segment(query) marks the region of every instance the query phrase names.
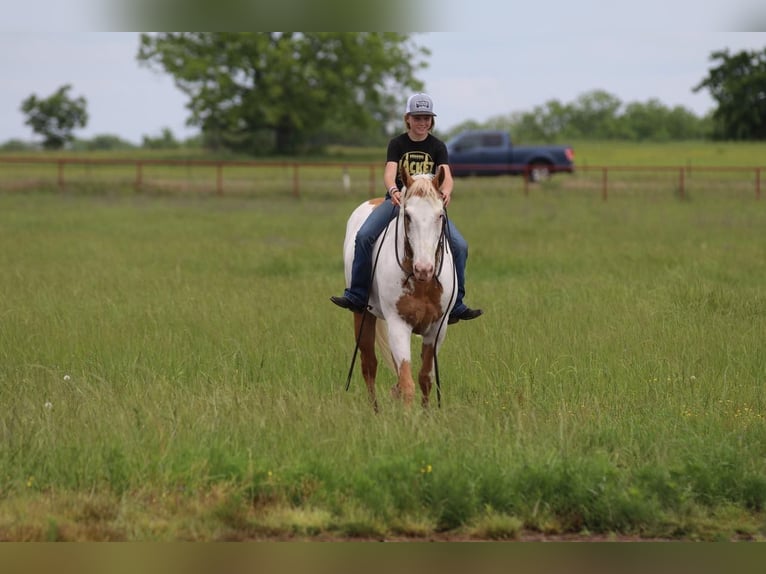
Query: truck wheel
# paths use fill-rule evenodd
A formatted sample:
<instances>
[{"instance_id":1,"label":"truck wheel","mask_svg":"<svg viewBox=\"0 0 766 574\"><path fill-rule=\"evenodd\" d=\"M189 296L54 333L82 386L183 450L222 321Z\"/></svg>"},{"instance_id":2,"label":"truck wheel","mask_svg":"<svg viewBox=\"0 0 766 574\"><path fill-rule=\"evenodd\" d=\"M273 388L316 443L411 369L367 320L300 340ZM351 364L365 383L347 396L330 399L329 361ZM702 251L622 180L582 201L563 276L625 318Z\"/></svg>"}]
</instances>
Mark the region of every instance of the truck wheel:
<instances>
[{"instance_id":1,"label":"truck wheel","mask_svg":"<svg viewBox=\"0 0 766 574\"><path fill-rule=\"evenodd\" d=\"M545 163L540 163L538 164L530 164L528 174L529 172L529 179L531 182L538 183L550 179L551 173L550 166Z\"/></svg>"}]
</instances>

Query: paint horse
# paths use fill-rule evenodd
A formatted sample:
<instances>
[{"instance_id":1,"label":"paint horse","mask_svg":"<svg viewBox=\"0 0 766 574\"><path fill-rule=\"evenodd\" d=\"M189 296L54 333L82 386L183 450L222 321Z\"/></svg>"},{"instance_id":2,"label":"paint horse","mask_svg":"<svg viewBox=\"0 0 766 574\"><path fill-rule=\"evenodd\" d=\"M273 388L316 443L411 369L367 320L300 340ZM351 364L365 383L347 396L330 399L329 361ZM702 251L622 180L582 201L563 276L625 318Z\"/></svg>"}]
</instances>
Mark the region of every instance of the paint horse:
<instances>
[{"instance_id":1,"label":"paint horse","mask_svg":"<svg viewBox=\"0 0 766 574\"><path fill-rule=\"evenodd\" d=\"M447 220L440 189L444 176L443 167L435 174L410 176L405 169L401 174L404 185L399 213L378 238L373 251L373 271L367 311L354 314L355 328L361 359L362 373L373 408L378 411L375 384L378 363L375 351L376 342L386 363L397 376L397 382L392 389L392 395L410 406L415 395L411 356L411 338L413 333L422 337L421 364L418 381L422 394L422 405L428 406L438 351L446 336L447 318L456 300L456 279L453 258L447 238ZM354 210L348 221L344 245L344 257L346 285L350 284L356 234L368 216L384 199L367 201Z\"/></svg>"}]
</instances>

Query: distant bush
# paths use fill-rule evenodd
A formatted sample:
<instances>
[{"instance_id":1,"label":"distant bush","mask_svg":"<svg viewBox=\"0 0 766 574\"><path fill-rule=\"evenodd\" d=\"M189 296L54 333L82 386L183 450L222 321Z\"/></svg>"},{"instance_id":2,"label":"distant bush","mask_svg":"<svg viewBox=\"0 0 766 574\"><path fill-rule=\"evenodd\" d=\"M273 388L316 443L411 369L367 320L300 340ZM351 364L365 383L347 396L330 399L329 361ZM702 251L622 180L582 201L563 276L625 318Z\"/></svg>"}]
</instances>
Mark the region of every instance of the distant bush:
<instances>
[{"instance_id":1,"label":"distant bush","mask_svg":"<svg viewBox=\"0 0 766 574\"><path fill-rule=\"evenodd\" d=\"M177 149L182 146L175 138L172 132L169 128L163 128L160 136L158 137L143 136L143 142L141 147L145 149Z\"/></svg>"},{"instance_id":2,"label":"distant bush","mask_svg":"<svg viewBox=\"0 0 766 574\"><path fill-rule=\"evenodd\" d=\"M12 139L0 144L0 151L13 152L31 151L37 149L36 145L30 142L25 142L21 140L17 139Z\"/></svg>"},{"instance_id":3,"label":"distant bush","mask_svg":"<svg viewBox=\"0 0 766 574\"><path fill-rule=\"evenodd\" d=\"M74 141L71 147L74 151L108 151L133 149L137 146L130 142L122 139L119 136L111 134L101 134L94 136L91 140L78 139Z\"/></svg>"},{"instance_id":4,"label":"distant bush","mask_svg":"<svg viewBox=\"0 0 766 574\"><path fill-rule=\"evenodd\" d=\"M203 148L203 136L200 134L198 134L187 138L182 142L182 147L187 148Z\"/></svg>"}]
</instances>

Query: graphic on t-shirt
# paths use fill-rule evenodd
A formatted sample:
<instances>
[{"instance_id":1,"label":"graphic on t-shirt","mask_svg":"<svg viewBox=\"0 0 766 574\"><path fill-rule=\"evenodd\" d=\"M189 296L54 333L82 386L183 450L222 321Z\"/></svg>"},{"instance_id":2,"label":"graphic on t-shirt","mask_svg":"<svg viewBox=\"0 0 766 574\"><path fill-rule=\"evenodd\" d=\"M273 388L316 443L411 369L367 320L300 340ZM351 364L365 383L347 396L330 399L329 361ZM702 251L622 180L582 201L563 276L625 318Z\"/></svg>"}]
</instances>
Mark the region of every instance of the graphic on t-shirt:
<instances>
[{"instance_id":1,"label":"graphic on t-shirt","mask_svg":"<svg viewBox=\"0 0 766 574\"><path fill-rule=\"evenodd\" d=\"M410 151L403 155L399 163L400 174L402 167L406 166L407 170L410 175L427 174L431 174L435 173L435 163L430 154L422 151Z\"/></svg>"}]
</instances>

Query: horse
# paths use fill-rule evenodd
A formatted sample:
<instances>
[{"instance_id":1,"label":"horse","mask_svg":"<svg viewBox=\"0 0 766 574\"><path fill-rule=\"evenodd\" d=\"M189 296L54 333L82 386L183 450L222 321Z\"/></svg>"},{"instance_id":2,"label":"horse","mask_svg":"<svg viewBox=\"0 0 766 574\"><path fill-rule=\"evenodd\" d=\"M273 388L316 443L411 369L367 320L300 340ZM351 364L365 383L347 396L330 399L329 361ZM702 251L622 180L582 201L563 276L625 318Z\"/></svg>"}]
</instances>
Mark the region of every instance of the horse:
<instances>
[{"instance_id":1,"label":"horse","mask_svg":"<svg viewBox=\"0 0 766 574\"><path fill-rule=\"evenodd\" d=\"M391 392L407 406L413 402L415 393L411 356L411 341L413 333L422 337L421 366L418 377L423 407L428 407L437 355L446 335L448 315L455 303L457 283L452 253L445 235L448 231L446 213L439 189L445 177L444 169L440 167L437 173L411 176L406 169L401 170L402 189L399 213L378 238L374 246L373 272L366 312L354 314L354 329L361 358L362 373L374 411L378 412L375 384L378 363L375 348L376 342L386 364L398 378ZM368 216L384 200L380 198L365 202L356 208L349 217L344 243L344 262L346 285L350 285L356 233Z\"/></svg>"}]
</instances>

